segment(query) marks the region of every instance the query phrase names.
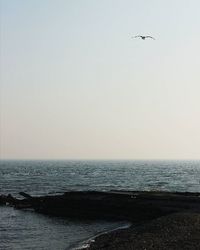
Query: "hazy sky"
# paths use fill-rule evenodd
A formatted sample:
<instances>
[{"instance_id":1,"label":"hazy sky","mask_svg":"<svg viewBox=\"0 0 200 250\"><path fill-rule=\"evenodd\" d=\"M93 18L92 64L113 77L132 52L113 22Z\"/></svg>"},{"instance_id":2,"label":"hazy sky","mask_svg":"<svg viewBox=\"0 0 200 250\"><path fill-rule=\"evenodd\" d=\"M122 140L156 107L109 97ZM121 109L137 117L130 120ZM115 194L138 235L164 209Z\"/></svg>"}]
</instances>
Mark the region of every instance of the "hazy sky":
<instances>
[{"instance_id":1,"label":"hazy sky","mask_svg":"<svg viewBox=\"0 0 200 250\"><path fill-rule=\"evenodd\" d=\"M200 158L200 0L192 0L63 0L1 0L1 101L0 105L1 123L0 131L1 135L1 158L34 158L107 159L151 159L162 158L167 159ZM138 34L146 34L154 36L156 40L148 40L132 39L131 37Z\"/></svg>"}]
</instances>

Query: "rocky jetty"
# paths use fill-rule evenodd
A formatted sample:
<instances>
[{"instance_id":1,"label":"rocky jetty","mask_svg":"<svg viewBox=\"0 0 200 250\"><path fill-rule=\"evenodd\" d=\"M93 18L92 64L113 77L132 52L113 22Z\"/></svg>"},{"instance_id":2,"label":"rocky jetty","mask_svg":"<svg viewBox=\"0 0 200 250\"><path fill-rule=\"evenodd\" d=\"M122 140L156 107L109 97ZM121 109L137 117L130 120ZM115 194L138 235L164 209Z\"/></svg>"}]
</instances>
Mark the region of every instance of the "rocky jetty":
<instances>
[{"instance_id":1,"label":"rocky jetty","mask_svg":"<svg viewBox=\"0 0 200 250\"><path fill-rule=\"evenodd\" d=\"M102 219L124 219L136 222L137 221L143 221L148 220L172 213L183 212L190 210L194 211L200 211L200 193L161 192L151 192L129 191L114 191L104 192L89 191L85 192L67 192L61 195L33 197L25 193L19 193L25 198L21 199L17 199L10 195L7 196L3 195L0 196L0 204L9 205L19 209L31 208L40 213L57 216L62 216L79 218Z\"/></svg>"}]
</instances>

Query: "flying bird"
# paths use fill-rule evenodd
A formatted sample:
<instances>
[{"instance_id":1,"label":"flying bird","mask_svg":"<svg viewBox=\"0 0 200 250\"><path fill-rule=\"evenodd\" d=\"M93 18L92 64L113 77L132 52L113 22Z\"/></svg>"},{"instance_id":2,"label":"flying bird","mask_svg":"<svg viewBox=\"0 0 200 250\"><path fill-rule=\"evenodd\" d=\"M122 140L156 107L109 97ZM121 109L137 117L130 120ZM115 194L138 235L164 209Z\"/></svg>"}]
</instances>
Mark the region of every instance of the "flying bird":
<instances>
[{"instance_id":1,"label":"flying bird","mask_svg":"<svg viewBox=\"0 0 200 250\"><path fill-rule=\"evenodd\" d=\"M155 40L155 38L151 36L146 36L138 35L132 38L141 38L143 40L147 39L145 38L150 38L154 40Z\"/></svg>"}]
</instances>

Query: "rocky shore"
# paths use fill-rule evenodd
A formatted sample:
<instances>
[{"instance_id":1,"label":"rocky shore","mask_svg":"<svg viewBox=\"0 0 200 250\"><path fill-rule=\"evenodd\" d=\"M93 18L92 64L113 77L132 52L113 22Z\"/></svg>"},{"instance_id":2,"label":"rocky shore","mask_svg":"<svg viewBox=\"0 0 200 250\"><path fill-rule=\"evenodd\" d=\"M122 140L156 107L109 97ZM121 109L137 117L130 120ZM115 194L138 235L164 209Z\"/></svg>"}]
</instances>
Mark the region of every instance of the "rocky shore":
<instances>
[{"instance_id":1,"label":"rocky shore","mask_svg":"<svg viewBox=\"0 0 200 250\"><path fill-rule=\"evenodd\" d=\"M196 249L200 249L200 193L157 192L121 191L100 192L92 191L87 192L67 192L61 195L49 196L33 197L25 193L19 193L25 198L21 199L14 198L12 195L0 195L0 205L7 205L15 207L17 209L32 209L36 212L46 214L50 216L59 216L78 219L87 219L100 220L98 219L115 220L124 219L133 223L129 229L122 229L101 235L94 240L90 245L89 250L121 250L125 249L128 250L157 249L161 250Z\"/></svg>"}]
</instances>

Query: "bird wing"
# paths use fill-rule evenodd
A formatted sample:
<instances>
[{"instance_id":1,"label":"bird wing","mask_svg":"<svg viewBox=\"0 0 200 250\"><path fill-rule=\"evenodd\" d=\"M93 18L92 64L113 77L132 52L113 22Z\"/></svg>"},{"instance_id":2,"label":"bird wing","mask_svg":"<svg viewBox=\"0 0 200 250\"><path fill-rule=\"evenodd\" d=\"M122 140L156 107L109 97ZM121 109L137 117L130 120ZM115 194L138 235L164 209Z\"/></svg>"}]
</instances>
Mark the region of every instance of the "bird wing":
<instances>
[{"instance_id":1,"label":"bird wing","mask_svg":"<svg viewBox=\"0 0 200 250\"><path fill-rule=\"evenodd\" d=\"M155 40L155 38L151 36L146 36L146 38L150 38L154 40Z\"/></svg>"},{"instance_id":2,"label":"bird wing","mask_svg":"<svg viewBox=\"0 0 200 250\"><path fill-rule=\"evenodd\" d=\"M138 35L133 37L134 38L141 37L139 38L143 37L141 35Z\"/></svg>"}]
</instances>

